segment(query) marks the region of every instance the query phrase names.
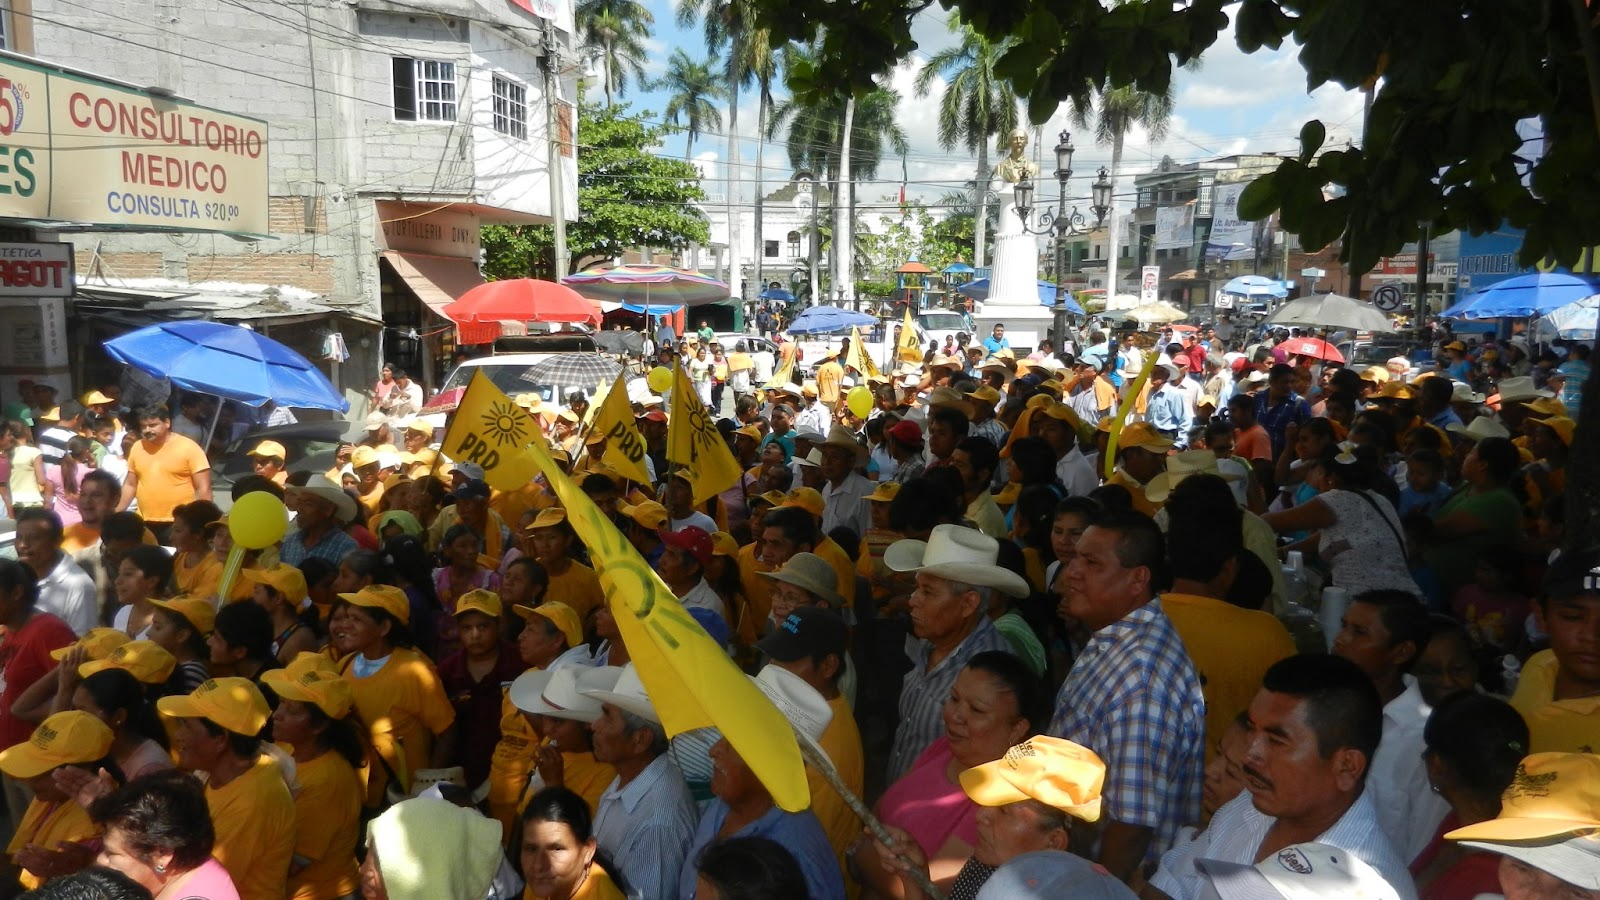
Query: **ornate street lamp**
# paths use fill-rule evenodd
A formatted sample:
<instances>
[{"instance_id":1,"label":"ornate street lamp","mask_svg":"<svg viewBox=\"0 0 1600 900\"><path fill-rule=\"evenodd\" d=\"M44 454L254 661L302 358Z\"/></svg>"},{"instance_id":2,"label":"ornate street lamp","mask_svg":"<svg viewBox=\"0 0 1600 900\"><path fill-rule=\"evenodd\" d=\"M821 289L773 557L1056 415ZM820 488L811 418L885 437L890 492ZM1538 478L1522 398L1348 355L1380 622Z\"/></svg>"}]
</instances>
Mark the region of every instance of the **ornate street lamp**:
<instances>
[{"instance_id":1,"label":"ornate street lamp","mask_svg":"<svg viewBox=\"0 0 1600 900\"><path fill-rule=\"evenodd\" d=\"M1069 182L1073 174L1071 163L1075 151L1069 131L1063 130L1055 150L1057 168L1055 173L1060 189L1057 209L1053 212L1047 209L1039 211L1037 228L1029 226L1036 187L1026 176L1014 186L1014 206L1025 231L1037 235L1052 235L1055 266L1056 292L1053 327L1058 354L1066 332L1066 301L1064 253L1066 238L1089 233L1102 224L1111 207L1111 187L1108 170L1102 166L1092 187L1090 211L1096 218L1092 228L1075 205L1069 213L1066 206Z\"/></svg>"}]
</instances>

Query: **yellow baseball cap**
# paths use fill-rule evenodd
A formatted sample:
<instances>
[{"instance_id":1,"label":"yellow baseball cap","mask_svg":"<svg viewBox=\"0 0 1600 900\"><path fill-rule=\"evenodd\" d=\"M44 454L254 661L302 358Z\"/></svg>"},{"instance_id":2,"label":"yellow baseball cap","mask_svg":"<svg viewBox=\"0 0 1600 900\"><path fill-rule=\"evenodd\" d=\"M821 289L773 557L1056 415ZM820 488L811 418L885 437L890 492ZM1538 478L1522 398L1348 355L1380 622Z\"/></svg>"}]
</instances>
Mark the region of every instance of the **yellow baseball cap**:
<instances>
[{"instance_id":1,"label":"yellow baseball cap","mask_svg":"<svg viewBox=\"0 0 1600 900\"><path fill-rule=\"evenodd\" d=\"M72 644L49 652L54 660L63 660L74 648L83 647L89 660L98 660L106 658L113 650L131 640L130 636L120 629L105 627L97 627L92 629Z\"/></svg>"},{"instance_id":2,"label":"yellow baseball cap","mask_svg":"<svg viewBox=\"0 0 1600 900\"><path fill-rule=\"evenodd\" d=\"M759 426L753 425L746 425L736 429L735 434L741 436L750 438L759 442L764 438Z\"/></svg>"},{"instance_id":3,"label":"yellow baseball cap","mask_svg":"<svg viewBox=\"0 0 1600 900\"><path fill-rule=\"evenodd\" d=\"M888 502L893 500L898 494L902 486L899 482L885 482L878 485L865 499L872 502Z\"/></svg>"},{"instance_id":4,"label":"yellow baseball cap","mask_svg":"<svg viewBox=\"0 0 1600 900\"><path fill-rule=\"evenodd\" d=\"M184 619L200 634L209 635L214 627L216 611L209 601L190 597L178 597L170 600L150 600L154 606L176 614Z\"/></svg>"},{"instance_id":5,"label":"yellow baseball cap","mask_svg":"<svg viewBox=\"0 0 1600 900\"><path fill-rule=\"evenodd\" d=\"M249 736L258 735L270 718L271 710L264 697L254 683L243 677L227 677L208 680L187 696L170 696L157 700L157 709L163 715L174 718L204 718L232 733Z\"/></svg>"},{"instance_id":6,"label":"yellow baseball cap","mask_svg":"<svg viewBox=\"0 0 1600 900\"><path fill-rule=\"evenodd\" d=\"M1519 765L1511 783L1502 796L1502 807L1498 817L1457 829L1443 836L1450 840L1490 842L1536 840L1575 833L1600 830L1600 755L1577 753L1546 753L1529 754Z\"/></svg>"},{"instance_id":7,"label":"yellow baseball cap","mask_svg":"<svg viewBox=\"0 0 1600 900\"><path fill-rule=\"evenodd\" d=\"M535 615L545 617L555 624L565 637L569 648L583 643L583 630L576 611L566 604L559 601L548 601L536 607L531 607L518 604L513 607L514 611L526 620Z\"/></svg>"},{"instance_id":8,"label":"yellow baseball cap","mask_svg":"<svg viewBox=\"0 0 1600 900\"><path fill-rule=\"evenodd\" d=\"M402 589L393 586L374 584L353 593L338 593L337 597L354 605L370 608L376 608L387 612L403 624L408 624L410 615L410 601Z\"/></svg>"},{"instance_id":9,"label":"yellow baseball cap","mask_svg":"<svg viewBox=\"0 0 1600 900\"><path fill-rule=\"evenodd\" d=\"M1104 761L1090 749L1070 741L1046 736L1036 736L1009 749L1002 758L961 772L959 778L964 790L973 801L984 806L1001 806L1032 799L1088 822L1098 821L1101 809L1101 795L1106 769Z\"/></svg>"},{"instance_id":10,"label":"yellow baseball cap","mask_svg":"<svg viewBox=\"0 0 1600 900\"><path fill-rule=\"evenodd\" d=\"M533 529L558 526L567 521L567 514L565 508L549 507L539 512L528 528Z\"/></svg>"},{"instance_id":11,"label":"yellow baseball cap","mask_svg":"<svg viewBox=\"0 0 1600 900\"><path fill-rule=\"evenodd\" d=\"M283 445L277 441L264 440L257 444L247 455L253 457L286 459L287 454Z\"/></svg>"},{"instance_id":12,"label":"yellow baseball cap","mask_svg":"<svg viewBox=\"0 0 1600 900\"><path fill-rule=\"evenodd\" d=\"M769 491L764 493L752 496L750 499L752 503L758 501L767 503L771 506L776 507L783 505L786 497L781 492L775 491Z\"/></svg>"},{"instance_id":13,"label":"yellow baseball cap","mask_svg":"<svg viewBox=\"0 0 1600 900\"><path fill-rule=\"evenodd\" d=\"M74 710L53 714L36 727L31 738L0 752L0 771L15 779L31 779L64 765L92 763L107 758L115 736L108 726L91 714Z\"/></svg>"},{"instance_id":14,"label":"yellow baseball cap","mask_svg":"<svg viewBox=\"0 0 1600 900\"><path fill-rule=\"evenodd\" d=\"M406 430L408 431L431 436L434 429L432 424L419 417L414 419L407 425Z\"/></svg>"},{"instance_id":15,"label":"yellow baseball cap","mask_svg":"<svg viewBox=\"0 0 1600 900\"><path fill-rule=\"evenodd\" d=\"M785 507L796 507L801 508L816 516L823 516L825 504L820 492L812 488L801 487L789 492L778 506Z\"/></svg>"},{"instance_id":16,"label":"yellow baseball cap","mask_svg":"<svg viewBox=\"0 0 1600 900\"><path fill-rule=\"evenodd\" d=\"M116 647L103 659L87 661L79 666L80 677L86 678L97 672L114 668L124 669L134 675L140 682L148 684L161 684L167 681L177 665L176 659L170 652L148 640L133 640Z\"/></svg>"},{"instance_id":17,"label":"yellow baseball cap","mask_svg":"<svg viewBox=\"0 0 1600 900\"><path fill-rule=\"evenodd\" d=\"M284 563L279 563L270 568L249 568L241 570L240 576L252 584L263 584L272 588L295 605L306 598L308 589L304 574L298 567Z\"/></svg>"},{"instance_id":18,"label":"yellow baseball cap","mask_svg":"<svg viewBox=\"0 0 1600 900\"><path fill-rule=\"evenodd\" d=\"M349 682L343 678L324 655L311 652L303 652L282 669L269 670L261 674L260 680L281 698L313 704L332 719L342 719L348 714L354 702Z\"/></svg>"},{"instance_id":19,"label":"yellow baseball cap","mask_svg":"<svg viewBox=\"0 0 1600 900\"><path fill-rule=\"evenodd\" d=\"M646 500L634 505L619 504L618 511L638 524L648 529L657 530L666 526L669 520L667 510L659 503L652 500Z\"/></svg>"},{"instance_id":20,"label":"yellow baseball cap","mask_svg":"<svg viewBox=\"0 0 1600 900\"><path fill-rule=\"evenodd\" d=\"M984 385L976 390L966 393L967 397L992 405L999 402L1001 396L997 390L990 386Z\"/></svg>"},{"instance_id":21,"label":"yellow baseball cap","mask_svg":"<svg viewBox=\"0 0 1600 900\"><path fill-rule=\"evenodd\" d=\"M721 531L712 533L713 554L719 556L737 556L739 549L737 541L732 535Z\"/></svg>"},{"instance_id":22,"label":"yellow baseball cap","mask_svg":"<svg viewBox=\"0 0 1600 900\"><path fill-rule=\"evenodd\" d=\"M1126 424L1120 434L1119 446L1123 448L1138 448L1157 453L1164 453L1174 447L1174 441L1158 432L1154 427L1144 421Z\"/></svg>"},{"instance_id":23,"label":"yellow baseball cap","mask_svg":"<svg viewBox=\"0 0 1600 900\"><path fill-rule=\"evenodd\" d=\"M358 469L378 462L378 452L374 447L362 445L353 449L349 464L354 468Z\"/></svg>"},{"instance_id":24,"label":"yellow baseball cap","mask_svg":"<svg viewBox=\"0 0 1600 900\"><path fill-rule=\"evenodd\" d=\"M1576 426L1575 420L1564 416L1551 416L1553 417L1533 419L1533 422L1547 427L1554 431L1563 444L1569 447L1571 446Z\"/></svg>"},{"instance_id":25,"label":"yellow baseball cap","mask_svg":"<svg viewBox=\"0 0 1600 900\"><path fill-rule=\"evenodd\" d=\"M458 599L454 615L458 617L467 612L476 612L492 618L500 618L503 613L503 605L498 593L484 589L475 589L462 594Z\"/></svg>"},{"instance_id":26,"label":"yellow baseball cap","mask_svg":"<svg viewBox=\"0 0 1600 900\"><path fill-rule=\"evenodd\" d=\"M80 401L84 406L92 406L110 404L117 402L98 390L91 390L83 395Z\"/></svg>"}]
</instances>

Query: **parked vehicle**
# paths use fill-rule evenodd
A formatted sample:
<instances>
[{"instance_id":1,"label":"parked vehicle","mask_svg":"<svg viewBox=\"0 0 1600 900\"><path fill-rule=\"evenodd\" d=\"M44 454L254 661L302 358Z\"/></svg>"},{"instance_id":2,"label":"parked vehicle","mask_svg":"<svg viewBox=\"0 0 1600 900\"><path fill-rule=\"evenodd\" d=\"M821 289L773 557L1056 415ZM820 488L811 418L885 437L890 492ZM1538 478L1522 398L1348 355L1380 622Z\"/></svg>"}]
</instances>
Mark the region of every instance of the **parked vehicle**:
<instances>
[{"instance_id":1,"label":"parked vehicle","mask_svg":"<svg viewBox=\"0 0 1600 900\"><path fill-rule=\"evenodd\" d=\"M227 445L222 455L212 466L212 484L213 500L225 511L231 507L230 493L234 483L254 471L248 452L263 441L274 441L283 445L287 454L285 469L292 474L303 471L320 473L332 468L337 448L341 442L360 438L361 425L342 419L333 419L259 428L251 431Z\"/></svg>"}]
</instances>

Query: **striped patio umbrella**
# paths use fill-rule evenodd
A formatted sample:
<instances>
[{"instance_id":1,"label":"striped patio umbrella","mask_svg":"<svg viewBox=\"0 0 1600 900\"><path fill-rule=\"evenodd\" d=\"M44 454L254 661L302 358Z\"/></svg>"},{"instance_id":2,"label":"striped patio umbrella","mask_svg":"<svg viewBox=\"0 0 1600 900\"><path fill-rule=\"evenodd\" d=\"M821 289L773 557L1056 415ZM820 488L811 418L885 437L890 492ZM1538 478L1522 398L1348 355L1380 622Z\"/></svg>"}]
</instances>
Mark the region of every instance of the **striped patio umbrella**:
<instances>
[{"instance_id":1,"label":"striped patio umbrella","mask_svg":"<svg viewBox=\"0 0 1600 900\"><path fill-rule=\"evenodd\" d=\"M698 306L729 299L729 286L725 283L691 270L650 264L628 264L590 269L564 278L563 282L586 297L650 306L667 305Z\"/></svg>"}]
</instances>

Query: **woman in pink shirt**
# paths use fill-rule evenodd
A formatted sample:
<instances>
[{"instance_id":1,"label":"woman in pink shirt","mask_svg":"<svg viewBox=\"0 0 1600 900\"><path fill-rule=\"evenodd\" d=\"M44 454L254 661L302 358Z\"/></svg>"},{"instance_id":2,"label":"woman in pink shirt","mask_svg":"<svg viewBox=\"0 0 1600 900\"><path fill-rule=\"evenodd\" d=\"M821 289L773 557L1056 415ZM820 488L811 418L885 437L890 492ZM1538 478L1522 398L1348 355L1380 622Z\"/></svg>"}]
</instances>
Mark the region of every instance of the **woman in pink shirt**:
<instances>
[{"instance_id":1,"label":"woman in pink shirt","mask_svg":"<svg viewBox=\"0 0 1600 900\"><path fill-rule=\"evenodd\" d=\"M90 808L91 817L104 828L103 846L95 863L121 872L150 891L156 900L239 900L239 895L226 870L213 858L214 831L202 786L192 775L174 770L141 777L99 799Z\"/></svg>"}]
</instances>

